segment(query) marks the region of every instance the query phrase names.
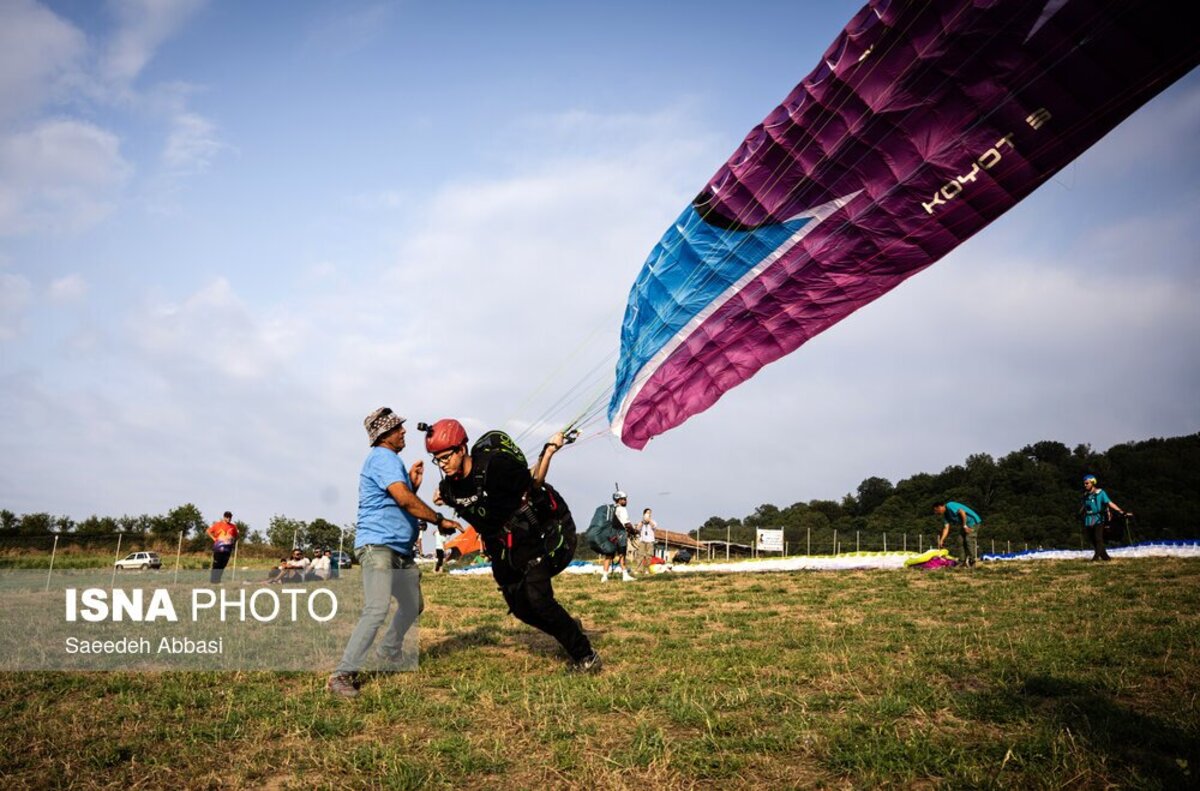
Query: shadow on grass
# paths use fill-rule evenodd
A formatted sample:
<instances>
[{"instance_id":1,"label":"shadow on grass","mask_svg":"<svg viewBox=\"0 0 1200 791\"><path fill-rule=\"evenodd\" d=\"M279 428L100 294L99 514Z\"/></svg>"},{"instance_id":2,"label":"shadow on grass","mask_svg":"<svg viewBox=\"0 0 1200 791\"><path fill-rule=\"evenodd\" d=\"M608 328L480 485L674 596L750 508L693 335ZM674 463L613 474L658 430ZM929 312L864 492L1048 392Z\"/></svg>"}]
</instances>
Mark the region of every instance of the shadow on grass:
<instances>
[{"instance_id":1,"label":"shadow on grass","mask_svg":"<svg viewBox=\"0 0 1200 791\"><path fill-rule=\"evenodd\" d=\"M467 631L457 632L421 650L425 655L431 657L443 657L462 651L481 646L499 645L501 641L501 629L493 625L482 625Z\"/></svg>"},{"instance_id":2,"label":"shadow on grass","mask_svg":"<svg viewBox=\"0 0 1200 791\"><path fill-rule=\"evenodd\" d=\"M1026 679L1020 690L1040 716L1079 736L1095 751L1110 761L1131 771L1141 780L1155 780L1165 788L1195 788L1200 780L1197 776L1200 765L1200 747L1194 731L1189 732L1157 717L1144 715L1122 705L1088 685L1053 676L1037 675Z\"/></svg>"},{"instance_id":3,"label":"shadow on grass","mask_svg":"<svg viewBox=\"0 0 1200 791\"><path fill-rule=\"evenodd\" d=\"M566 657L566 653L553 637L514 619L507 626L487 625L478 626L468 631L458 632L447 637L422 649L423 655L430 658L447 657L456 653L483 646L496 646L508 642L519 646L533 655ZM585 634L594 642L605 630L593 628L585 628Z\"/></svg>"}]
</instances>

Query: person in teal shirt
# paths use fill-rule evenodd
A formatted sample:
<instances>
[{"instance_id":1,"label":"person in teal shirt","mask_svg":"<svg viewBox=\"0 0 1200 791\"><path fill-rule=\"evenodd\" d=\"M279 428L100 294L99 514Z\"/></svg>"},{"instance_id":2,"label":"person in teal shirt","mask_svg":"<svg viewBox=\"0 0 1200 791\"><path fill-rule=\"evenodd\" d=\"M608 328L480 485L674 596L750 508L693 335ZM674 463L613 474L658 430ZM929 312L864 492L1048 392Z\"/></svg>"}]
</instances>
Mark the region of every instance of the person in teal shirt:
<instances>
[{"instance_id":1,"label":"person in teal shirt","mask_svg":"<svg viewBox=\"0 0 1200 791\"><path fill-rule=\"evenodd\" d=\"M1109 512L1113 511L1119 514L1126 514L1110 498L1106 492L1098 487L1096 476L1088 474L1083 480L1084 492L1080 508L1085 533L1093 541L1094 551L1091 561L1107 561L1111 559L1106 550L1104 534L1104 529L1110 518Z\"/></svg>"},{"instance_id":2,"label":"person in teal shirt","mask_svg":"<svg viewBox=\"0 0 1200 791\"><path fill-rule=\"evenodd\" d=\"M978 549L977 530L982 520L974 510L963 504L953 501L935 503L933 507L934 512L943 518L944 527L938 541L938 547L943 548L946 539L954 527L956 537L961 539L963 550L963 562L969 567L973 567L978 560Z\"/></svg>"}]
</instances>

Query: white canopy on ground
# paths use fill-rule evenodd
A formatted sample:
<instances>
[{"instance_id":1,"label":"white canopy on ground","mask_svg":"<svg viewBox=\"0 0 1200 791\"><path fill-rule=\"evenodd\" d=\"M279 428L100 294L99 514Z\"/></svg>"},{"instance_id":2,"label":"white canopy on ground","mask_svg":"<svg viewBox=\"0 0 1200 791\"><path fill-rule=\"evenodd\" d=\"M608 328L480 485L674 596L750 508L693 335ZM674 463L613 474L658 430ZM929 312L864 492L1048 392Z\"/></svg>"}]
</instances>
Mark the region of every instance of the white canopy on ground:
<instances>
[{"instance_id":1,"label":"white canopy on ground","mask_svg":"<svg viewBox=\"0 0 1200 791\"><path fill-rule=\"evenodd\" d=\"M725 562L694 562L686 564L662 564L662 573L735 573L820 570L905 569L905 561L918 556L917 552L859 552L830 555L749 559ZM1177 557L1200 558L1200 541L1173 541L1159 543L1147 542L1126 547L1109 548L1109 553L1113 558L1147 557ZM1085 560L1091 557L1092 549L1082 550L1036 550L1006 554L983 554L982 561L987 562L1045 560ZM565 569L564 573L592 574L601 572L599 564L580 561L575 561ZM470 574L491 573L489 564L480 564L464 569L455 569L451 574Z\"/></svg>"}]
</instances>

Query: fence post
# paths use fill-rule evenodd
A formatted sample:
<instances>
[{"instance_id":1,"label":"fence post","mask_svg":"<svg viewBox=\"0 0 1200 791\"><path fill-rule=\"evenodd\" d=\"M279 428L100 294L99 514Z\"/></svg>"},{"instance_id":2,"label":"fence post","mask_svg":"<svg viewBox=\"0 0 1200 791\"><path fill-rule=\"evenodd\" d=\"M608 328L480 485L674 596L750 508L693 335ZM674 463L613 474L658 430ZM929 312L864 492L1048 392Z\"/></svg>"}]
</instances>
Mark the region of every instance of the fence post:
<instances>
[{"instance_id":1,"label":"fence post","mask_svg":"<svg viewBox=\"0 0 1200 791\"><path fill-rule=\"evenodd\" d=\"M903 535L902 540L903 544L902 545L902 550L907 553L907 535L906 531Z\"/></svg>"},{"instance_id":2,"label":"fence post","mask_svg":"<svg viewBox=\"0 0 1200 791\"><path fill-rule=\"evenodd\" d=\"M345 528L339 525L339 539L336 562L331 564L330 575L330 580L340 577L341 565L341 561L344 554L344 538Z\"/></svg>"},{"instance_id":3,"label":"fence post","mask_svg":"<svg viewBox=\"0 0 1200 791\"><path fill-rule=\"evenodd\" d=\"M887 553L887 537L886 530L883 534L883 551Z\"/></svg>"},{"instance_id":4,"label":"fence post","mask_svg":"<svg viewBox=\"0 0 1200 791\"><path fill-rule=\"evenodd\" d=\"M860 531L856 530L855 532L856 542L856 547L855 551L858 552L860 551Z\"/></svg>"},{"instance_id":5,"label":"fence post","mask_svg":"<svg viewBox=\"0 0 1200 791\"><path fill-rule=\"evenodd\" d=\"M177 583L180 564L180 557L183 531L180 531L178 537L176 558L174 576L174 582Z\"/></svg>"},{"instance_id":6,"label":"fence post","mask_svg":"<svg viewBox=\"0 0 1200 791\"><path fill-rule=\"evenodd\" d=\"M112 576L110 583L110 589L115 587L115 578L118 567L114 561ZM122 536L122 534L118 533L118 541L115 561L120 561L120 551Z\"/></svg>"},{"instance_id":7,"label":"fence post","mask_svg":"<svg viewBox=\"0 0 1200 791\"><path fill-rule=\"evenodd\" d=\"M54 541L52 551L45 590L49 591L50 580L53 568L59 536L56 534L54 537Z\"/></svg>"},{"instance_id":8,"label":"fence post","mask_svg":"<svg viewBox=\"0 0 1200 791\"><path fill-rule=\"evenodd\" d=\"M811 528L806 528L806 556L811 556Z\"/></svg>"},{"instance_id":9,"label":"fence post","mask_svg":"<svg viewBox=\"0 0 1200 791\"><path fill-rule=\"evenodd\" d=\"M240 540L235 540L232 560L233 568L232 580L236 581L237 577L237 563L238 547L240 543Z\"/></svg>"},{"instance_id":10,"label":"fence post","mask_svg":"<svg viewBox=\"0 0 1200 791\"><path fill-rule=\"evenodd\" d=\"M836 557L838 548L837 535L837 529L834 529L833 534L833 553Z\"/></svg>"}]
</instances>

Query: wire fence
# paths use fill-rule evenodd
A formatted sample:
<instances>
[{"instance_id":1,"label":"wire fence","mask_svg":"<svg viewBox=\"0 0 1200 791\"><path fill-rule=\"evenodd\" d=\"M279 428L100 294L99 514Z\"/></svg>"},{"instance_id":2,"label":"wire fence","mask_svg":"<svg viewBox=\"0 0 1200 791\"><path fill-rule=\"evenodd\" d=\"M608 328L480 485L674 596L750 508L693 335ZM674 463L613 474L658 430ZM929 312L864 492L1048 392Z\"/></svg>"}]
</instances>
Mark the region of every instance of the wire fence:
<instances>
[{"instance_id":1,"label":"wire fence","mask_svg":"<svg viewBox=\"0 0 1200 791\"><path fill-rule=\"evenodd\" d=\"M788 540L773 549L757 546L753 539L740 541L732 531L719 537L706 535L702 529L699 540L691 533L683 540L657 540L654 546L654 554L666 561L684 549L697 560L721 560L763 557L833 556L857 552L912 552L918 554L936 548L940 531L931 534L894 531L876 532L861 531L809 530L802 532L787 530ZM993 555L1044 549L1081 549L1087 547L1081 532L1075 545L1067 547L1057 543L1039 543L988 538L985 532L978 540L980 553ZM597 553L581 541L576 556L586 559L597 557ZM945 547L954 555L962 544L952 532L945 542ZM627 554L633 562L639 555L639 542L630 538Z\"/></svg>"},{"instance_id":2,"label":"wire fence","mask_svg":"<svg viewBox=\"0 0 1200 791\"><path fill-rule=\"evenodd\" d=\"M780 557L826 555L840 555L852 552L914 552L919 554L936 547L940 531L931 534L900 532L839 531L835 529L814 531L808 528L799 536L792 530L786 531L789 539L784 541L781 550L777 545L772 550L757 546L755 542L738 542L730 535L719 537L704 536L702 530L700 539L685 543L656 542L655 553L667 559L681 549L687 549L700 558L713 560L740 557ZM1082 531L1073 547L989 538L984 532L978 539L980 552L987 554L1007 554L1035 549L1086 548ZM945 547L953 552L962 545L953 532L945 541ZM1115 543L1129 543L1125 536Z\"/></svg>"}]
</instances>

